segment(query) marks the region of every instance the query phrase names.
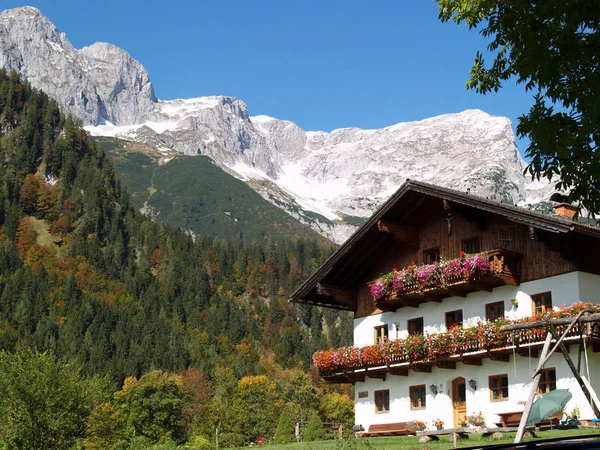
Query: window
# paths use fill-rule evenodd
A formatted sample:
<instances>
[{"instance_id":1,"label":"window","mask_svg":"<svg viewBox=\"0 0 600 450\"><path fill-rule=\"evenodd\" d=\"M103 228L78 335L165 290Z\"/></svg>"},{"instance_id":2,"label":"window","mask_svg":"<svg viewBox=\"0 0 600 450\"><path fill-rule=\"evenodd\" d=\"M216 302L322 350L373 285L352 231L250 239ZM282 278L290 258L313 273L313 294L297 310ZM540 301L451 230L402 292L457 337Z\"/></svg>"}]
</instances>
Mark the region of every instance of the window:
<instances>
[{"instance_id":1,"label":"window","mask_svg":"<svg viewBox=\"0 0 600 450\"><path fill-rule=\"evenodd\" d=\"M465 240L462 241L462 251L469 254L474 254L480 252L480 242L479 237L469 239Z\"/></svg>"},{"instance_id":2,"label":"window","mask_svg":"<svg viewBox=\"0 0 600 450\"><path fill-rule=\"evenodd\" d=\"M410 395L411 409L424 409L426 406L426 394L425 385L418 385L416 386L410 386L409 389Z\"/></svg>"},{"instance_id":3,"label":"window","mask_svg":"<svg viewBox=\"0 0 600 450\"><path fill-rule=\"evenodd\" d=\"M407 321L407 325L408 333L411 334L423 334L424 330L423 318L422 317L420 318L412 319Z\"/></svg>"},{"instance_id":4,"label":"window","mask_svg":"<svg viewBox=\"0 0 600 450\"><path fill-rule=\"evenodd\" d=\"M375 337L374 340L375 344L380 344L384 342L384 340L388 339L388 325L384 325L382 326L378 326L374 328L375 333Z\"/></svg>"},{"instance_id":5,"label":"window","mask_svg":"<svg viewBox=\"0 0 600 450\"><path fill-rule=\"evenodd\" d=\"M494 321L500 318L504 317L504 303L502 300L501 302L497 302L486 305L486 319L490 321Z\"/></svg>"},{"instance_id":6,"label":"window","mask_svg":"<svg viewBox=\"0 0 600 450\"><path fill-rule=\"evenodd\" d=\"M539 395L549 392L556 389L556 373L555 368L549 368L543 370L540 374L540 378L537 391Z\"/></svg>"},{"instance_id":7,"label":"window","mask_svg":"<svg viewBox=\"0 0 600 450\"><path fill-rule=\"evenodd\" d=\"M448 329L454 325L462 325L463 319L463 315L462 310L456 310L454 311L446 312L445 317L446 329Z\"/></svg>"},{"instance_id":8,"label":"window","mask_svg":"<svg viewBox=\"0 0 600 450\"><path fill-rule=\"evenodd\" d=\"M431 264L440 260L440 253L439 246L438 248L430 249L423 252L423 260L424 264Z\"/></svg>"},{"instance_id":9,"label":"window","mask_svg":"<svg viewBox=\"0 0 600 450\"><path fill-rule=\"evenodd\" d=\"M498 375L490 376L489 378L490 400L493 401L502 401L508 399L508 378L507 374Z\"/></svg>"},{"instance_id":10,"label":"window","mask_svg":"<svg viewBox=\"0 0 600 450\"><path fill-rule=\"evenodd\" d=\"M389 390L381 390L379 391L375 391L375 401L376 413L389 413Z\"/></svg>"},{"instance_id":11,"label":"window","mask_svg":"<svg viewBox=\"0 0 600 450\"><path fill-rule=\"evenodd\" d=\"M552 299L551 292L546 292L542 293L531 295L531 297L533 304L533 309L534 315L542 314L546 312L546 310L552 307Z\"/></svg>"}]
</instances>

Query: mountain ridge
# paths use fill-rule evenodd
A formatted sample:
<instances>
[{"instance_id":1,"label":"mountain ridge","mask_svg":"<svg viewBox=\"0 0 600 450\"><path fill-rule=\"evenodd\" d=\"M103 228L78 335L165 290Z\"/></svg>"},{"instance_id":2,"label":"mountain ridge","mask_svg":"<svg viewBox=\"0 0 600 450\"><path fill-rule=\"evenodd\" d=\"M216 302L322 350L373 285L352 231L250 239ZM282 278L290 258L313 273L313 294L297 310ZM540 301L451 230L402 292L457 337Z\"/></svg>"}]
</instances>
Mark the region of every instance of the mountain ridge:
<instances>
[{"instance_id":1,"label":"mountain ridge","mask_svg":"<svg viewBox=\"0 0 600 450\"><path fill-rule=\"evenodd\" d=\"M41 13L22 8L0 12L0 63L21 71L34 86L44 89L69 111L83 120L87 130L94 136L110 136L141 143L166 154L207 155L231 175L244 181L266 199L335 242L343 242L356 228L356 224L368 216L408 178L424 181L519 205L535 204L547 199L553 188L545 181L530 181L523 176L525 164L518 150L510 121L475 109L443 115L419 121L400 123L379 129L365 130L354 127L325 131L305 131L293 122L264 116L251 116L243 100L225 96L198 97L189 99L156 100L148 74L127 52L109 44L94 44L79 51L72 48L64 34L60 34L48 19L40 19ZM46 89L34 75L32 67L39 71L58 68L81 81L63 92L57 81ZM32 39L40 43L41 53L19 42L27 31L36 33ZM9 18L17 14L33 23L17 24ZM16 48L21 52L18 59L10 52L9 48Z\"/></svg>"}]
</instances>

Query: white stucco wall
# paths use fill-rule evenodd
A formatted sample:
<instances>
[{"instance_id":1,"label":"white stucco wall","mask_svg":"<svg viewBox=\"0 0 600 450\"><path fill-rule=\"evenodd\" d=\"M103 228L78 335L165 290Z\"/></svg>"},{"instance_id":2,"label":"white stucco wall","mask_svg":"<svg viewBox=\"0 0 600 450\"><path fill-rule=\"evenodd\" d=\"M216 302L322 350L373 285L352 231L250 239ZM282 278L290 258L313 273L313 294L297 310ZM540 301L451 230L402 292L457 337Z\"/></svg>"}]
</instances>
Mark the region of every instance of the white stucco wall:
<instances>
[{"instance_id":1,"label":"white stucco wall","mask_svg":"<svg viewBox=\"0 0 600 450\"><path fill-rule=\"evenodd\" d=\"M537 358L510 355L510 363L494 361L484 357L482 366L468 366L458 362L455 370L433 367L431 373L417 373L409 369L408 377L388 375L385 380L367 378L355 384L356 406L356 423L361 424L367 429L370 424L408 421L415 419L426 421L433 428L431 422L437 418L444 420L447 428L453 424L453 413L451 395L452 380L459 376L477 381L477 390L473 391L467 383L467 415L481 410L489 425L498 420L497 412L522 411L527 398L532 374L537 365ZM407 334L407 320L423 317L425 331L431 333L445 330L445 312L462 309L464 322L468 324L485 319L485 304L504 301L506 316L516 318L532 315L532 304L530 295L551 290L553 306L570 305L578 301L600 302L600 276L579 272L573 272L556 276L524 283L519 286L501 286L490 292L475 292L463 297L447 297L440 303L426 303L416 308L403 306L400 310L354 319L354 343L358 346L372 345L374 341L374 327L388 323L389 339L404 338ZM557 388L566 388L572 390L573 398L566 407L568 411L578 404L583 418L593 418L593 413L562 355L558 352L545 366L556 368ZM509 387L509 399L505 401L491 402L488 386L488 376L508 373ZM422 410L411 410L409 402L409 386L427 385L427 407ZM374 390L390 389L390 413L375 414ZM591 384L600 395L600 374L594 374L594 369L600 368L600 355L588 350ZM440 391L435 397L428 387L434 383ZM573 360L577 360L577 346L573 345L570 350ZM519 300L518 308L514 308L511 302L512 297ZM367 398L358 398L359 392L367 391ZM586 375L587 369L583 364L582 375Z\"/></svg>"}]
</instances>

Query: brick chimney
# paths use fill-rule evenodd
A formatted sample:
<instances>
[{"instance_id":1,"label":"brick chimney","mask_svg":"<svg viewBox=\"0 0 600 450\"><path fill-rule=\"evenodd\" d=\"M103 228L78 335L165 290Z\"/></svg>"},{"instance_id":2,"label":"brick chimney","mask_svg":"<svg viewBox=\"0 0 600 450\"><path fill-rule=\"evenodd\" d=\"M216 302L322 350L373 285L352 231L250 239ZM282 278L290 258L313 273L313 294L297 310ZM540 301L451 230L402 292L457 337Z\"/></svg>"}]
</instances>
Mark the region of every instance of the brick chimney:
<instances>
[{"instance_id":1,"label":"brick chimney","mask_svg":"<svg viewBox=\"0 0 600 450\"><path fill-rule=\"evenodd\" d=\"M550 197L550 201L558 203L554 206L555 212L557 215L565 217L572 219L575 215L577 211L577 207L568 202L568 198L566 195L559 193L555 193Z\"/></svg>"},{"instance_id":2,"label":"brick chimney","mask_svg":"<svg viewBox=\"0 0 600 450\"><path fill-rule=\"evenodd\" d=\"M577 207L568 203L562 203L554 206L555 212L557 215L567 217L572 219L575 215L577 211Z\"/></svg>"}]
</instances>

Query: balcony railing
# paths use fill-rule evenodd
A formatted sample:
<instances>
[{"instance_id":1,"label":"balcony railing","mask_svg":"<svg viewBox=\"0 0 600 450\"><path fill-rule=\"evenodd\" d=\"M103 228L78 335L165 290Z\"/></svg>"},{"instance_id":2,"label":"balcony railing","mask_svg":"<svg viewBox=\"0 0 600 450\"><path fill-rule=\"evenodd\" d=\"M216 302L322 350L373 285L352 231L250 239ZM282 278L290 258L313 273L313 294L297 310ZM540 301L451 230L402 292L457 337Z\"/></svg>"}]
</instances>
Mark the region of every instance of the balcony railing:
<instances>
[{"instance_id":1,"label":"balcony railing","mask_svg":"<svg viewBox=\"0 0 600 450\"><path fill-rule=\"evenodd\" d=\"M498 286L507 284L514 285L519 285L520 263L521 255L501 248L473 255L462 255L458 259L438 261L432 264L420 266L412 265L399 271L395 270L382 276L369 284L371 292L378 308L382 310L394 310L403 306L414 306L427 301L439 301L443 298L451 296L465 296L471 292L485 290L489 291Z\"/></svg>"},{"instance_id":2,"label":"balcony railing","mask_svg":"<svg viewBox=\"0 0 600 450\"><path fill-rule=\"evenodd\" d=\"M591 313L600 313L600 304L580 303L558 310L550 310L542 317L526 318L515 321L503 319L492 322L483 322L471 327L456 326L445 332L423 335L419 334L411 335L406 338L393 341L387 340L380 344L363 347L342 347L336 350L317 351L313 356L313 363L319 370L323 378L341 381L352 381L351 373L368 370L367 374L375 373L369 369L394 373L394 370L411 368L417 370L424 367L436 365L443 368L445 363L461 362L481 364L480 358L488 357L506 361L511 353L536 356L535 349L541 347L547 334L546 328L539 327L513 331L501 331L501 327L510 323L531 322L535 320L576 316L582 310ZM596 344L600 343L600 327L596 324L576 324L568 333L566 343L571 338L577 338L582 335ZM557 332L562 333L568 326L556 326Z\"/></svg>"}]
</instances>

